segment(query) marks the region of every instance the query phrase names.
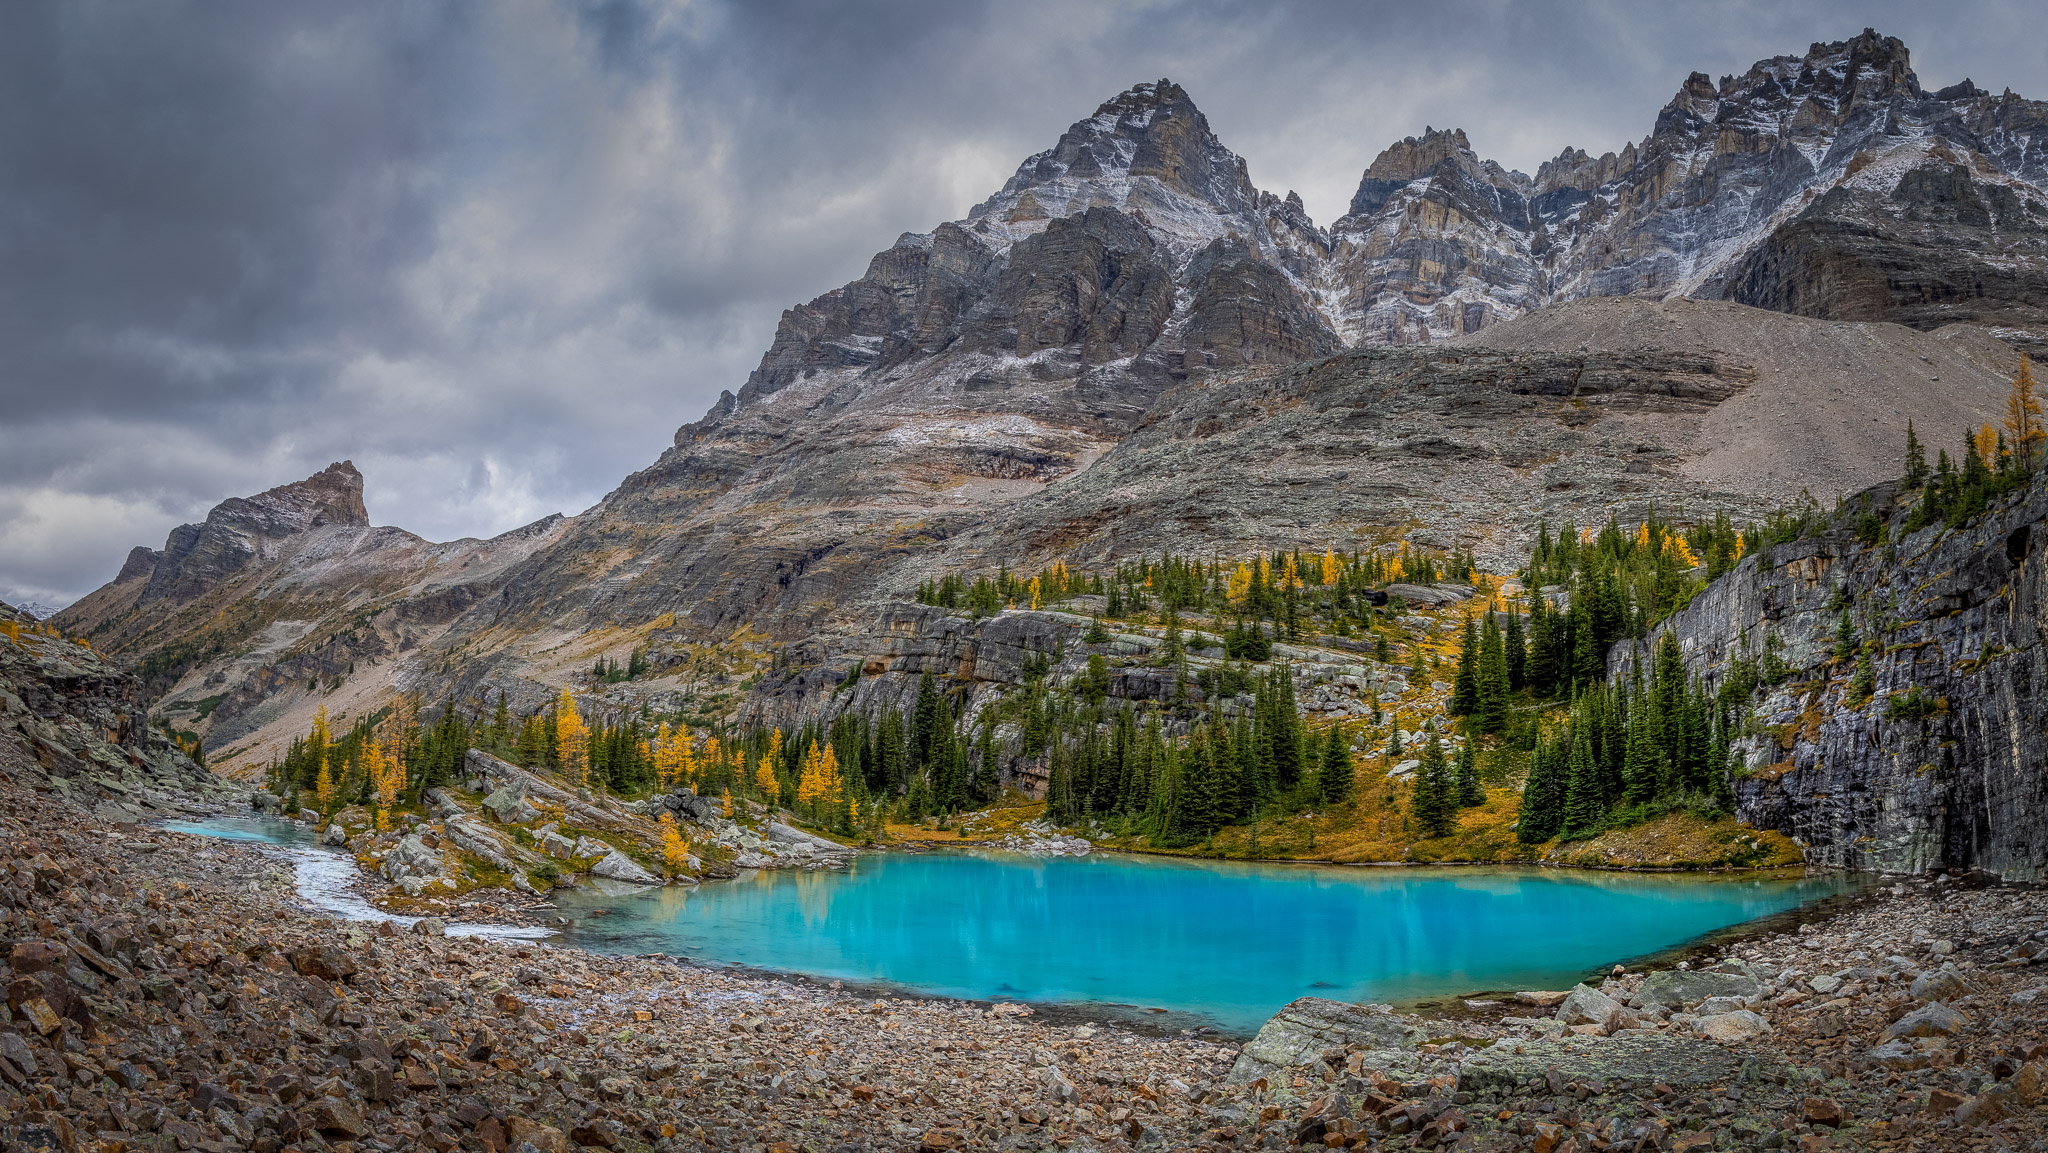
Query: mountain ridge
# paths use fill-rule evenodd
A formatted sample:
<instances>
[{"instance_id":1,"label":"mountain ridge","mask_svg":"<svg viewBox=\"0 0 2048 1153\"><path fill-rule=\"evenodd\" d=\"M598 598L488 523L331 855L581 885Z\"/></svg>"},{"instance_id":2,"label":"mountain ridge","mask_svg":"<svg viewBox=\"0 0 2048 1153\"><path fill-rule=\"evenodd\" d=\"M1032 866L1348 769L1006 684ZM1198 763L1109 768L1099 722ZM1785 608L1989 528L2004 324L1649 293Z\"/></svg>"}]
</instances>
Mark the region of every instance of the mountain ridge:
<instances>
[{"instance_id":1,"label":"mountain ridge","mask_svg":"<svg viewBox=\"0 0 2048 1153\"><path fill-rule=\"evenodd\" d=\"M294 719L327 684L538 701L595 655L657 636L682 647L857 634L860 614L941 567L1039 560L1060 548L1233 547L1336 530L1355 541L1393 534L1512 558L1542 514L1589 520L1652 500L1745 516L1809 487L1821 500L1868 484L1875 445L1915 417L1994 419L2010 352L1972 328L1937 337L1913 330L1988 317L2021 346L2048 293L2033 277L2048 230L2048 163L2019 129L2048 120L2047 106L1958 85L1927 96L1896 39L1865 35L1760 62L1740 78L1689 77L1644 139L1597 158L1570 148L1530 177L1477 157L1461 129L1434 129L1388 146L1366 168L1346 215L1323 229L1293 196L1261 191L1183 89L1167 79L1133 86L1073 125L964 218L900 237L855 280L787 310L754 372L593 508L484 541L435 545L397 530L323 521L272 541L227 504L144 563L68 610L63 623L134 659L151 654L173 699L226 695L214 716L237 739ZM1595 348L1610 296L1662 310L1644 347ZM1838 350L1823 396L1770 367L1801 342ZM1313 379L1338 423L1303 426L1272 406L1273 391ZM1811 452L1787 456L1774 402L1824 409ZM1784 306L1748 323L1743 302L1686 304L1683 295L1725 285ZM1304 516L1294 469L1333 491L1341 519ZM1176 466L1112 485L1124 461L1168 451ZM1712 468L1686 439L1690 427L1736 444ZM1386 389L1403 380L1444 390L1418 406ZM1229 458L1242 477L1235 488L1203 473ZM1372 350L1413 345L1432 351L1408 362ZM1216 514L1187 507L1199 491L1219 493ZM1887 261L1873 293L1863 259ZM1936 291L1965 275L1983 291ZM1884 386L1856 395L1858 371Z\"/></svg>"}]
</instances>

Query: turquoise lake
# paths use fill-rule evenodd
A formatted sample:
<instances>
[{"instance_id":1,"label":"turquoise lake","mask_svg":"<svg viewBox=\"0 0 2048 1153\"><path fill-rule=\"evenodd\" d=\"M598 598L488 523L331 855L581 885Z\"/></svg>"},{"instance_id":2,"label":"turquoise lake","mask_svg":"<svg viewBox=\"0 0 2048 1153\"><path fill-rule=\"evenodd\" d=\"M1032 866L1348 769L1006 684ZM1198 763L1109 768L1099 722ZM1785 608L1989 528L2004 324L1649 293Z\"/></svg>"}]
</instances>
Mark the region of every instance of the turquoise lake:
<instances>
[{"instance_id":1,"label":"turquoise lake","mask_svg":"<svg viewBox=\"0 0 2048 1153\"><path fill-rule=\"evenodd\" d=\"M1384 869L1204 862L1114 854L1045 858L998 852L864 853L844 872L762 871L697 887L559 891L563 944L607 952L651 953L887 986L921 994L1096 1006L1107 1016L1142 1018L1153 1009L1243 1035L1296 996L1399 1002L1482 991L1566 987L1596 969L1679 947L1714 932L1847 892L1853 883L1840 878L1764 879L1497 868ZM180 830L267 840L299 840L270 822L176 824Z\"/></svg>"}]
</instances>

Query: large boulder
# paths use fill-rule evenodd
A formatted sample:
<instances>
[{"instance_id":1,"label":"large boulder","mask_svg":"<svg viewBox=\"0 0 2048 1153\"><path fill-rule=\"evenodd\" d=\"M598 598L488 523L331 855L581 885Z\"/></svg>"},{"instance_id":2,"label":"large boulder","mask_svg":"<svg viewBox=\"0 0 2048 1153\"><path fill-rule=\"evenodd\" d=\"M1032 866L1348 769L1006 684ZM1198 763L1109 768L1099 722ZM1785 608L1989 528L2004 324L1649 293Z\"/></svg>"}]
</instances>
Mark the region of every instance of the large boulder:
<instances>
[{"instance_id":1,"label":"large boulder","mask_svg":"<svg viewBox=\"0 0 2048 1153\"><path fill-rule=\"evenodd\" d=\"M854 851L828 839L811 834L779 822L772 822L765 828L768 839L781 843L807 847L816 852L839 853L849 853Z\"/></svg>"},{"instance_id":2,"label":"large boulder","mask_svg":"<svg viewBox=\"0 0 2048 1153\"><path fill-rule=\"evenodd\" d=\"M1605 1028L1624 1010L1624 1006L1602 992L1582 983L1571 989L1556 1011L1556 1019L1568 1026L1595 1025Z\"/></svg>"},{"instance_id":3,"label":"large boulder","mask_svg":"<svg viewBox=\"0 0 2048 1153\"><path fill-rule=\"evenodd\" d=\"M1940 969L1924 972L1914 979L1910 987L1910 995L1917 1000L1933 1002L1944 1001L1962 995L1968 990L1962 975L1949 964Z\"/></svg>"},{"instance_id":4,"label":"large boulder","mask_svg":"<svg viewBox=\"0 0 2048 1153\"><path fill-rule=\"evenodd\" d=\"M384 859L381 866L381 875L394 884L400 884L409 879L437 878L444 870L444 863L440 852L427 846L417 833L405 836Z\"/></svg>"},{"instance_id":5,"label":"large boulder","mask_svg":"<svg viewBox=\"0 0 2048 1153\"><path fill-rule=\"evenodd\" d=\"M486 796L480 804L497 821L504 824L514 824L527 822L535 819L541 814L526 798L526 789L523 781L515 781L499 787Z\"/></svg>"},{"instance_id":6,"label":"large boulder","mask_svg":"<svg viewBox=\"0 0 2048 1153\"><path fill-rule=\"evenodd\" d=\"M1770 1025L1764 1017L1745 1008L1699 1017L1693 1027L1700 1035L1721 1043L1732 1043L1746 1041L1770 1032Z\"/></svg>"},{"instance_id":7,"label":"large boulder","mask_svg":"<svg viewBox=\"0 0 2048 1153\"><path fill-rule=\"evenodd\" d=\"M595 876L617 881L646 885L658 885L662 881L621 853L614 850L591 867L590 873Z\"/></svg>"},{"instance_id":8,"label":"large boulder","mask_svg":"<svg viewBox=\"0 0 2048 1153\"><path fill-rule=\"evenodd\" d=\"M1554 1070L1567 1082L1577 1080L1610 1082L1621 1078L1643 1084L1661 1083L1681 1087L1728 1081L1738 1071L1735 1058L1719 1046L1705 1041L1651 1032L1633 1032L1606 1038L1569 1035L1555 1039L1532 1039L1486 1049L1463 1059L1458 1088L1475 1092L1486 1089L1522 1089L1531 1077L1543 1078Z\"/></svg>"},{"instance_id":9,"label":"large boulder","mask_svg":"<svg viewBox=\"0 0 2048 1153\"><path fill-rule=\"evenodd\" d=\"M1357 1045L1380 1050L1415 1050L1426 1038L1425 1032L1394 1015L1389 1008L1352 1004L1319 997L1302 997L1290 1003L1271 1017L1242 1049L1227 1078L1229 1083L1242 1084L1279 1070L1315 1061L1325 1049Z\"/></svg>"},{"instance_id":10,"label":"large boulder","mask_svg":"<svg viewBox=\"0 0 2048 1153\"><path fill-rule=\"evenodd\" d=\"M1650 974L1630 1002L1633 1007L1663 1006L1669 1008L1685 1008L1714 997L1752 998L1761 994L1764 985L1755 978L1746 974L1700 971L1668 970Z\"/></svg>"},{"instance_id":11,"label":"large boulder","mask_svg":"<svg viewBox=\"0 0 2048 1153\"><path fill-rule=\"evenodd\" d=\"M1969 1021L1965 1015L1938 1001L1927 1004L1901 1017L1885 1030L1880 1039L1886 1041L1903 1038L1938 1036L1950 1036L1960 1031Z\"/></svg>"}]
</instances>

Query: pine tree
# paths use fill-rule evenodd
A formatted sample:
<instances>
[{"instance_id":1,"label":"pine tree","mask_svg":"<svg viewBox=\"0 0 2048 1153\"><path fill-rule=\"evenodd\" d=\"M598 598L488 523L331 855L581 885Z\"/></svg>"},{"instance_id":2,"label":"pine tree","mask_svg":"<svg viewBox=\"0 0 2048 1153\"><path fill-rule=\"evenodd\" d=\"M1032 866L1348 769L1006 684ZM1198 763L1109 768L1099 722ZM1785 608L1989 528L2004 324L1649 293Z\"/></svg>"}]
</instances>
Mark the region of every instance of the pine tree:
<instances>
[{"instance_id":1,"label":"pine tree","mask_svg":"<svg viewBox=\"0 0 2048 1153\"><path fill-rule=\"evenodd\" d=\"M1524 788L1517 829L1517 839L1523 844L1541 844L1555 837L1562 822L1569 761L1568 753L1561 746L1540 744L1532 753L1529 775Z\"/></svg>"},{"instance_id":2,"label":"pine tree","mask_svg":"<svg viewBox=\"0 0 2048 1153\"><path fill-rule=\"evenodd\" d=\"M1504 638L1508 683L1511 690L1519 692L1527 686L1527 649L1521 612L1509 611Z\"/></svg>"},{"instance_id":3,"label":"pine tree","mask_svg":"<svg viewBox=\"0 0 2048 1153\"><path fill-rule=\"evenodd\" d=\"M1450 699L1444 711L1451 716L1470 715L1477 711L1479 704L1478 673L1479 641L1475 623L1469 614L1465 618L1461 634L1459 656Z\"/></svg>"},{"instance_id":4,"label":"pine tree","mask_svg":"<svg viewBox=\"0 0 2048 1153\"><path fill-rule=\"evenodd\" d=\"M1499 733L1505 725L1510 690L1504 640L1494 612L1490 609L1486 615L1479 648L1479 664L1476 675L1474 715L1480 732Z\"/></svg>"},{"instance_id":5,"label":"pine tree","mask_svg":"<svg viewBox=\"0 0 2048 1153\"><path fill-rule=\"evenodd\" d=\"M1456 771L1455 806L1462 809L1484 805L1485 793L1478 774L1476 751L1476 740L1467 737L1460 754Z\"/></svg>"},{"instance_id":6,"label":"pine tree","mask_svg":"<svg viewBox=\"0 0 2048 1153\"><path fill-rule=\"evenodd\" d=\"M1599 779L1600 771L1595 759L1591 724L1577 723L1575 717L1559 835L1569 838L1585 835L1605 813L1604 794Z\"/></svg>"},{"instance_id":7,"label":"pine tree","mask_svg":"<svg viewBox=\"0 0 2048 1153\"><path fill-rule=\"evenodd\" d=\"M1340 804L1349 800L1353 792L1354 774L1349 737L1340 723L1329 730L1319 773L1320 790L1323 801L1329 804Z\"/></svg>"},{"instance_id":8,"label":"pine tree","mask_svg":"<svg viewBox=\"0 0 2048 1153\"><path fill-rule=\"evenodd\" d=\"M1432 728L1426 728L1422 740L1422 748L1411 799L1411 815L1427 839L1447 836L1455 826L1455 810L1449 769L1439 738Z\"/></svg>"},{"instance_id":9,"label":"pine tree","mask_svg":"<svg viewBox=\"0 0 2048 1153\"><path fill-rule=\"evenodd\" d=\"M1903 483L1909 489L1917 489L1925 483L1928 477L1928 468L1922 444L1918 440L1912 423L1909 419L1907 434Z\"/></svg>"}]
</instances>

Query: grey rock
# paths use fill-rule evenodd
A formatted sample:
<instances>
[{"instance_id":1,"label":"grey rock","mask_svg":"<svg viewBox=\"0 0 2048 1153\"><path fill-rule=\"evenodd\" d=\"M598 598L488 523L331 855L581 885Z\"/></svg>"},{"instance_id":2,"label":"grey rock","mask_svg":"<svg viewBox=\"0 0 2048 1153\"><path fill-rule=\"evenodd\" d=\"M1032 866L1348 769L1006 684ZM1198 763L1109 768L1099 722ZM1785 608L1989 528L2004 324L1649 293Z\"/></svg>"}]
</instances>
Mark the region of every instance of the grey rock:
<instances>
[{"instance_id":1,"label":"grey rock","mask_svg":"<svg viewBox=\"0 0 2048 1153\"><path fill-rule=\"evenodd\" d=\"M1678 1087L1724 1082L1735 1074L1739 1062L1718 1044L1660 1033L1632 1032L1612 1037L1599 1038L1571 1035L1552 1040L1533 1040L1514 1046L1489 1048L1463 1059L1460 1090L1519 1089L1532 1077L1543 1078L1555 1071L1562 1082L1626 1079L1643 1083L1661 1082Z\"/></svg>"},{"instance_id":2,"label":"grey rock","mask_svg":"<svg viewBox=\"0 0 2048 1153\"><path fill-rule=\"evenodd\" d=\"M1945 1001L1964 994L1968 990L1962 975L1952 968L1946 968L1924 972L1912 981L1909 994L1916 1000L1933 1001Z\"/></svg>"},{"instance_id":3,"label":"grey rock","mask_svg":"<svg viewBox=\"0 0 2048 1153\"><path fill-rule=\"evenodd\" d=\"M1866 1055L1867 1060L1880 1067L1894 1071L1908 1071L1927 1068L1932 1063L1929 1056L1905 1040L1890 1040L1873 1047Z\"/></svg>"},{"instance_id":4,"label":"grey rock","mask_svg":"<svg viewBox=\"0 0 2048 1153\"><path fill-rule=\"evenodd\" d=\"M424 917L412 924L411 930L414 934L425 936L444 936L446 932L446 924L442 919L435 917Z\"/></svg>"},{"instance_id":5,"label":"grey rock","mask_svg":"<svg viewBox=\"0 0 2048 1153\"><path fill-rule=\"evenodd\" d=\"M1719 1042L1730 1043L1754 1039L1771 1031L1770 1023L1759 1014L1743 1008L1710 1014L1701 1014L1692 1026L1698 1034Z\"/></svg>"},{"instance_id":6,"label":"grey rock","mask_svg":"<svg viewBox=\"0 0 2048 1153\"><path fill-rule=\"evenodd\" d=\"M660 879L651 874L620 852L613 850L589 869L592 875L612 880L644 885L656 885L661 883Z\"/></svg>"},{"instance_id":7,"label":"grey rock","mask_svg":"<svg viewBox=\"0 0 2048 1153\"><path fill-rule=\"evenodd\" d=\"M1582 983L1573 987L1556 1011L1555 1018L1567 1026L1588 1025L1608 1026L1623 1010L1623 1006L1604 993Z\"/></svg>"},{"instance_id":8,"label":"grey rock","mask_svg":"<svg viewBox=\"0 0 2048 1153\"><path fill-rule=\"evenodd\" d=\"M1675 1009L1694 1006L1712 997L1750 998L1760 995L1763 985L1754 978L1746 975L1694 970L1664 970L1650 974L1629 1003L1638 1007L1657 1005Z\"/></svg>"},{"instance_id":9,"label":"grey rock","mask_svg":"<svg viewBox=\"0 0 2048 1153\"><path fill-rule=\"evenodd\" d=\"M1425 1032L1381 1007L1357 1005L1324 998L1303 997L1288 1004L1270 1018L1240 1052L1227 1077L1228 1084L1242 1084L1282 1069L1314 1061L1326 1049L1357 1044L1376 1049L1413 1050L1427 1038Z\"/></svg>"},{"instance_id":10,"label":"grey rock","mask_svg":"<svg viewBox=\"0 0 2048 1153\"><path fill-rule=\"evenodd\" d=\"M523 782L516 781L497 788L484 798L481 805L494 819L503 824L514 824L528 822L540 816L539 811L527 800Z\"/></svg>"},{"instance_id":11,"label":"grey rock","mask_svg":"<svg viewBox=\"0 0 2048 1153\"><path fill-rule=\"evenodd\" d=\"M1906 1014L1889 1026L1880 1037L1882 1041L1904 1038L1953 1035L1966 1026L1969 1018L1940 1002L1933 1002Z\"/></svg>"}]
</instances>

